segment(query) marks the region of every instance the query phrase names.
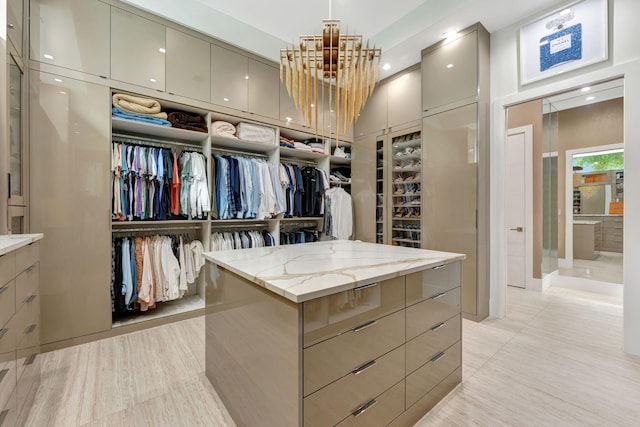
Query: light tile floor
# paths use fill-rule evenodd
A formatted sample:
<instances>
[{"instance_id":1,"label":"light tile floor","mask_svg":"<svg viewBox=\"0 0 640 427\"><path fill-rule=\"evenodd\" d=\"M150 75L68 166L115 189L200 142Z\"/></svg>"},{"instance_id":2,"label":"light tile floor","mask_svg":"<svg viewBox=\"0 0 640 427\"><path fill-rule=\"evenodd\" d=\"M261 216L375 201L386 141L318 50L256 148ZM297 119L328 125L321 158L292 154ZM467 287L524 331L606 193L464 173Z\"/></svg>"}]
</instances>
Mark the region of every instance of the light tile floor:
<instances>
[{"instance_id":1,"label":"light tile floor","mask_svg":"<svg viewBox=\"0 0 640 427\"><path fill-rule=\"evenodd\" d=\"M640 417L640 358L622 352L622 307L619 300L581 291L553 287L543 295L509 287L506 319L489 318L480 323L463 321L463 383L420 421L417 426L638 426ZM42 358L43 379L28 421L29 426L229 426L234 425L204 373L204 318L193 319L44 354Z\"/></svg>"}]
</instances>

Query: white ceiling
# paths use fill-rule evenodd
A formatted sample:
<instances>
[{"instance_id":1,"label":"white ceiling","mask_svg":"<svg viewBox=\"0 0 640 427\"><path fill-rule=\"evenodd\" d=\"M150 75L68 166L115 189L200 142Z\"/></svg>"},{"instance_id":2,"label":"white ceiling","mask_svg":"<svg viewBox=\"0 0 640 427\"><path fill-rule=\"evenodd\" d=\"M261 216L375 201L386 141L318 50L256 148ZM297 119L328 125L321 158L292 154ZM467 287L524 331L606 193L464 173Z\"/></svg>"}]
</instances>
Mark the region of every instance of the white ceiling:
<instances>
[{"instance_id":1,"label":"white ceiling","mask_svg":"<svg viewBox=\"0 0 640 427\"><path fill-rule=\"evenodd\" d=\"M459 30L479 21L492 33L538 13L557 8L568 1L548 0L331 0L274 0L268 1L210 0L123 0L129 3L277 62L279 58L279 49L298 42L299 35L318 34L322 27L322 20L329 17L329 9L331 1L331 18L340 19L342 32L361 34L364 39L382 49L382 63L390 63L391 69L381 73L385 77L419 62L421 50L441 40L444 32L454 29Z\"/></svg>"}]
</instances>

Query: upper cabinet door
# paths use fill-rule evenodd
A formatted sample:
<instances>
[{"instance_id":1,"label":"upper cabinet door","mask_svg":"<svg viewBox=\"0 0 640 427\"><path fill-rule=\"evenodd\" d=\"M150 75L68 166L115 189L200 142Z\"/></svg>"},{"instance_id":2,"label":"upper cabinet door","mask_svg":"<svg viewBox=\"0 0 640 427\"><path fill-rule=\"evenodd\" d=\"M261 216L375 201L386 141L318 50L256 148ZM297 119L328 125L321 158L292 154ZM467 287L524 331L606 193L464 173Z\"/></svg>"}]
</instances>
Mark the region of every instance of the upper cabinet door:
<instances>
[{"instance_id":1,"label":"upper cabinet door","mask_svg":"<svg viewBox=\"0 0 640 427\"><path fill-rule=\"evenodd\" d=\"M163 91L165 90L165 26L117 8L112 6L111 11L111 78L120 81Z\"/></svg>"},{"instance_id":2,"label":"upper cabinet door","mask_svg":"<svg viewBox=\"0 0 640 427\"><path fill-rule=\"evenodd\" d=\"M420 69L416 69L406 73L395 78L387 84L388 98L388 111L387 115L388 119L388 126L392 127L411 122L420 120L421 116L421 74Z\"/></svg>"},{"instance_id":3,"label":"upper cabinet door","mask_svg":"<svg viewBox=\"0 0 640 427\"><path fill-rule=\"evenodd\" d=\"M372 95L367 101L364 108L355 123L355 137L366 135L372 133L378 133L387 127L387 98L388 90L386 84L382 84L376 87Z\"/></svg>"},{"instance_id":4,"label":"upper cabinet door","mask_svg":"<svg viewBox=\"0 0 640 427\"><path fill-rule=\"evenodd\" d=\"M424 112L438 107L477 96L478 92L478 52L477 31L472 31L456 40L442 45L434 49L424 52L422 58L422 106Z\"/></svg>"},{"instance_id":5,"label":"upper cabinet door","mask_svg":"<svg viewBox=\"0 0 640 427\"><path fill-rule=\"evenodd\" d=\"M23 14L24 0L7 0L7 35L12 42L17 52L22 56L23 36Z\"/></svg>"},{"instance_id":6,"label":"upper cabinet door","mask_svg":"<svg viewBox=\"0 0 640 427\"><path fill-rule=\"evenodd\" d=\"M213 44L211 46L211 102L215 104L243 111L248 111L248 58L240 54Z\"/></svg>"},{"instance_id":7,"label":"upper cabinet door","mask_svg":"<svg viewBox=\"0 0 640 427\"><path fill-rule=\"evenodd\" d=\"M211 76L210 43L170 28L166 28L166 91L175 94L198 100L210 102Z\"/></svg>"},{"instance_id":8,"label":"upper cabinet door","mask_svg":"<svg viewBox=\"0 0 640 427\"><path fill-rule=\"evenodd\" d=\"M300 110L296 108L295 104L293 100L289 95L284 84L279 84L279 107L280 120L281 120L287 123L293 123L304 126L308 125L305 121L302 114Z\"/></svg>"},{"instance_id":9,"label":"upper cabinet door","mask_svg":"<svg viewBox=\"0 0 640 427\"><path fill-rule=\"evenodd\" d=\"M30 32L30 59L95 75L108 77L110 73L109 59L110 53L110 8L107 4L94 0L31 0L30 7Z\"/></svg>"},{"instance_id":10,"label":"upper cabinet door","mask_svg":"<svg viewBox=\"0 0 640 427\"><path fill-rule=\"evenodd\" d=\"M275 66L271 66L249 58L248 63L248 106L250 112L267 117L279 119L279 98L280 94L279 87L279 70Z\"/></svg>"}]
</instances>

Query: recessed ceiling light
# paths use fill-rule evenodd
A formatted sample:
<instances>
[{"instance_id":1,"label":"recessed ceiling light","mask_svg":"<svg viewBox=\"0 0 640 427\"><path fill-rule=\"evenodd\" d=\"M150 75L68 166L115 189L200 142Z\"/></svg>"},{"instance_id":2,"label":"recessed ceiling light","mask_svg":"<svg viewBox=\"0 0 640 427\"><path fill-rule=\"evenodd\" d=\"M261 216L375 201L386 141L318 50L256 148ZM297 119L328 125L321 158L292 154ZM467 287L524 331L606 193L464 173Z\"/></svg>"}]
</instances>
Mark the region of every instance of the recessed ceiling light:
<instances>
[{"instance_id":1,"label":"recessed ceiling light","mask_svg":"<svg viewBox=\"0 0 640 427\"><path fill-rule=\"evenodd\" d=\"M449 69L454 67L454 64L450 63L445 67Z\"/></svg>"},{"instance_id":2,"label":"recessed ceiling light","mask_svg":"<svg viewBox=\"0 0 640 427\"><path fill-rule=\"evenodd\" d=\"M588 87L583 87L581 90L581 92L587 92L592 88Z\"/></svg>"},{"instance_id":3,"label":"recessed ceiling light","mask_svg":"<svg viewBox=\"0 0 640 427\"><path fill-rule=\"evenodd\" d=\"M161 53L165 53L166 51L166 49L164 48L159 48L159 52Z\"/></svg>"},{"instance_id":4,"label":"recessed ceiling light","mask_svg":"<svg viewBox=\"0 0 640 427\"><path fill-rule=\"evenodd\" d=\"M590 101L595 99L595 96L590 96L585 99L588 101Z\"/></svg>"},{"instance_id":5,"label":"recessed ceiling light","mask_svg":"<svg viewBox=\"0 0 640 427\"><path fill-rule=\"evenodd\" d=\"M387 63L383 65L383 70L389 70L391 67L392 66L388 63Z\"/></svg>"},{"instance_id":6,"label":"recessed ceiling light","mask_svg":"<svg viewBox=\"0 0 640 427\"><path fill-rule=\"evenodd\" d=\"M45 59L53 60L55 58L51 55L49 54L45 54L43 55Z\"/></svg>"},{"instance_id":7,"label":"recessed ceiling light","mask_svg":"<svg viewBox=\"0 0 640 427\"><path fill-rule=\"evenodd\" d=\"M230 101L229 100L229 98L226 98L226 97L222 99L226 102Z\"/></svg>"}]
</instances>

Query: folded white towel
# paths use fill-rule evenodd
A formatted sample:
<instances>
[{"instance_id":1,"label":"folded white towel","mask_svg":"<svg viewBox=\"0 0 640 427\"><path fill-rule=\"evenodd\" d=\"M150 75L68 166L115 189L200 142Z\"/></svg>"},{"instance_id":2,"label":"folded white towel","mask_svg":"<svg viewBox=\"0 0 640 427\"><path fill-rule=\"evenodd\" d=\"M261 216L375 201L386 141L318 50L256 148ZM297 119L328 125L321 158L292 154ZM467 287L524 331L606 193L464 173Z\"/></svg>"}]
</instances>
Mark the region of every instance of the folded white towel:
<instances>
[{"instance_id":1,"label":"folded white towel","mask_svg":"<svg viewBox=\"0 0 640 427\"><path fill-rule=\"evenodd\" d=\"M122 110L128 113L139 114L167 120L167 114L161 111L161 104L156 100L148 98L134 96L126 94L121 94L117 93L113 95L112 100L113 106Z\"/></svg>"},{"instance_id":2,"label":"folded white towel","mask_svg":"<svg viewBox=\"0 0 640 427\"><path fill-rule=\"evenodd\" d=\"M302 151L307 151L311 152L312 151L311 147L301 142L294 142L295 148Z\"/></svg>"},{"instance_id":3,"label":"folded white towel","mask_svg":"<svg viewBox=\"0 0 640 427\"><path fill-rule=\"evenodd\" d=\"M227 137L231 137L236 138L235 134L236 130L235 126L228 122L224 121L214 121L211 125L211 130L213 134L219 135Z\"/></svg>"},{"instance_id":4,"label":"folded white towel","mask_svg":"<svg viewBox=\"0 0 640 427\"><path fill-rule=\"evenodd\" d=\"M271 144L276 145L275 130L272 128L251 123L246 123L242 122L237 125L237 134L238 138L243 140Z\"/></svg>"}]
</instances>

